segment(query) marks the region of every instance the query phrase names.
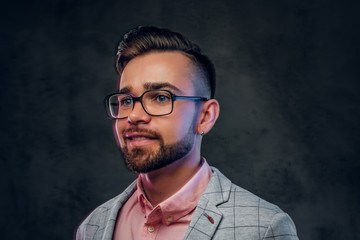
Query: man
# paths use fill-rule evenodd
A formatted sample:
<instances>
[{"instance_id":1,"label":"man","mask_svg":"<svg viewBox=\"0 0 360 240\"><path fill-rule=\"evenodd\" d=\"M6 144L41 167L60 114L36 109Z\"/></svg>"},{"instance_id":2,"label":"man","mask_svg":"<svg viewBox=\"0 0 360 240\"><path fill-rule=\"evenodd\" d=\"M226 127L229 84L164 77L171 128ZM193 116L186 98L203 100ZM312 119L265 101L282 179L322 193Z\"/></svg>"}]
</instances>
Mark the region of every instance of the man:
<instances>
[{"instance_id":1,"label":"man","mask_svg":"<svg viewBox=\"0 0 360 240\"><path fill-rule=\"evenodd\" d=\"M138 27L125 35L118 48L116 66L119 74L118 91L105 99L109 116L114 119L114 134L128 168L138 174L138 178L124 192L95 209L82 223L77 230L76 239L234 239L298 239L294 225L290 217L276 206L269 203L233 184L215 168L211 168L200 153L202 137L210 131L219 115L219 103L214 99L215 83L215 73L212 63L200 50L198 46L184 38L181 34L154 27Z\"/></svg>"}]
</instances>

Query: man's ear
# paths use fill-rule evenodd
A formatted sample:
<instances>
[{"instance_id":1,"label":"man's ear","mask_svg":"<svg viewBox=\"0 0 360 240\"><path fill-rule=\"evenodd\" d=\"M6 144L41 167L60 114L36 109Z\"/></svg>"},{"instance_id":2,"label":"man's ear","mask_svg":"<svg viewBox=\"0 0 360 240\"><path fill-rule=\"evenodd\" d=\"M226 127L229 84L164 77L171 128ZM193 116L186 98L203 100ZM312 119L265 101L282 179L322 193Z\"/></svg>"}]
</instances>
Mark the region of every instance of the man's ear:
<instances>
[{"instance_id":1,"label":"man's ear","mask_svg":"<svg viewBox=\"0 0 360 240\"><path fill-rule=\"evenodd\" d=\"M197 128L196 129L197 133L202 135L207 133L211 130L215 123L219 115L220 109L220 107L218 101L214 99L210 99L210 100L204 102L201 107L201 110L197 124Z\"/></svg>"}]
</instances>

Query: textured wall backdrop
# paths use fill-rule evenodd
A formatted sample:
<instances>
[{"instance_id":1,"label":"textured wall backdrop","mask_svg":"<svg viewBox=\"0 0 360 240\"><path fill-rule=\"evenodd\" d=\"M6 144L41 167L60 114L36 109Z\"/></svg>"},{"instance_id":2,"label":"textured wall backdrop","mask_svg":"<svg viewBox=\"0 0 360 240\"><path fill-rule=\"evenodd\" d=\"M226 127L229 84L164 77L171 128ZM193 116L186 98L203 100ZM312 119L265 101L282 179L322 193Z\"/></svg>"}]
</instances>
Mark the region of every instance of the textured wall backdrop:
<instances>
[{"instance_id":1,"label":"textured wall backdrop","mask_svg":"<svg viewBox=\"0 0 360 240\"><path fill-rule=\"evenodd\" d=\"M155 25L181 32L200 45L213 60L217 69L218 87L216 96L221 105L221 116L212 132L205 136L203 154L211 164L218 168L237 184L278 205L293 217L301 240L330 239L359 239L360 220L359 155L360 131L359 57L359 4L355 1L302 1L275 0L171 1L165 0L139 1L109 0L100 1L53 0L9 1L2 3L1 23L1 104L1 129L0 134L1 168L1 239L70 239L78 223L96 206L121 192L136 177L125 168L112 136L111 121L105 115L102 97L115 90L116 76L113 66L115 47L122 35L136 25Z\"/></svg>"}]
</instances>

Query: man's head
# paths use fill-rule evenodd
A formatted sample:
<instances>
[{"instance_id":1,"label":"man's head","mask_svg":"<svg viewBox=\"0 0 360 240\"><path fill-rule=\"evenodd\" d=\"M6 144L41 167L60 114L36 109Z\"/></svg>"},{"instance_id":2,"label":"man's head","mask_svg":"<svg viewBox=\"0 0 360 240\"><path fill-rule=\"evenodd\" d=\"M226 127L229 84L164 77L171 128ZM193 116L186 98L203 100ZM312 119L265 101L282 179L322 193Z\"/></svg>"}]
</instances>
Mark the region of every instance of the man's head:
<instances>
[{"instance_id":1,"label":"man's head","mask_svg":"<svg viewBox=\"0 0 360 240\"><path fill-rule=\"evenodd\" d=\"M115 137L126 161L128 167L134 172L148 172L162 168L180 160L200 158L200 149L202 134L209 132L218 117L219 109L217 101L208 97L213 95L215 76L205 73L205 69L212 65L209 59L201 55L198 47L184 38L180 34L152 27L143 27L134 30L125 35L123 40L120 44L117 56L117 68L119 73L118 94L112 97L116 106L122 105L120 114L114 124ZM167 104L170 108L163 112L159 112L153 106L161 108ZM198 59L207 60L199 64ZM159 93L158 90L164 91Z\"/></svg>"}]
</instances>

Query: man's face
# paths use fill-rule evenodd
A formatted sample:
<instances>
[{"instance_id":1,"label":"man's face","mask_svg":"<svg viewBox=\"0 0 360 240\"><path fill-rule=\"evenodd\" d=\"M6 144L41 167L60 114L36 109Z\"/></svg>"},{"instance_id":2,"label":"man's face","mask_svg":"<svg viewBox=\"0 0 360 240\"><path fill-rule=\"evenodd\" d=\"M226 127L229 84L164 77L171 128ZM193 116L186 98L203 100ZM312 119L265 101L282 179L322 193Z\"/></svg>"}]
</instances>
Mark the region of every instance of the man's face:
<instances>
[{"instance_id":1,"label":"man's face","mask_svg":"<svg viewBox=\"0 0 360 240\"><path fill-rule=\"evenodd\" d=\"M196 116L196 109L194 101L186 100L178 100L174 102L173 113L163 116L151 116L146 113L139 102L136 102L133 110L127 118L116 120L114 126L115 137L117 141L127 165L130 170L137 172L149 172L163 167L177 160L188 156L194 148ZM179 52L152 52L137 57L133 59L128 63L123 72L119 81L119 91L128 93L134 97L141 96L145 91L155 89L165 89L170 91L176 95L191 96L195 95L193 83L196 77L191 61L184 55Z\"/></svg>"}]
</instances>

